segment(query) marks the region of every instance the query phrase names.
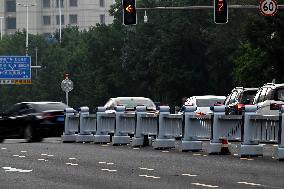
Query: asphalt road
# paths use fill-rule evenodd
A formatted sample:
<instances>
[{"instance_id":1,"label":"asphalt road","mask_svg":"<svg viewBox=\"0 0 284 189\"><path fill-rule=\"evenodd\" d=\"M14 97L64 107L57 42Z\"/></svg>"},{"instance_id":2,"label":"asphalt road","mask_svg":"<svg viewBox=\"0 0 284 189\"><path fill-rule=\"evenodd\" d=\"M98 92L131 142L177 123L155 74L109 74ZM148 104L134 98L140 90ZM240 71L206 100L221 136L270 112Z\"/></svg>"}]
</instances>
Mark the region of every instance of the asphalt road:
<instances>
[{"instance_id":1,"label":"asphalt road","mask_svg":"<svg viewBox=\"0 0 284 189\"><path fill-rule=\"evenodd\" d=\"M140 188L151 189L176 189L191 188L200 189L215 188L238 189L242 188L253 189L257 188L270 189L277 189L284 188L284 163L274 159L276 147L272 145L266 145L264 157L248 158L241 158L236 154L238 151L238 144L232 146L231 150L233 154L224 156L218 155L209 155L204 152L181 152L177 150L155 150L151 147L139 148L133 148L130 146L116 146L84 143L62 143L59 138L49 138L40 143L25 143L24 140L7 140L0 145L0 189L42 189L47 189L51 188L62 189L132 189Z\"/></svg>"}]
</instances>

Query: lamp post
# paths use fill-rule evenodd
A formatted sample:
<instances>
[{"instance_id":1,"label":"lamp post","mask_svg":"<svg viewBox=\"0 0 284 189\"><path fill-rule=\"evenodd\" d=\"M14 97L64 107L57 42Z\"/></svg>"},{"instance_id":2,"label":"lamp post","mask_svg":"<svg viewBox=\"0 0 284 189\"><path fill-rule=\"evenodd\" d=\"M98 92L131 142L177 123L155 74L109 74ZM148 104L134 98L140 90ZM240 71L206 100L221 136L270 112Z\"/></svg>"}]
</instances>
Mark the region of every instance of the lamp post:
<instances>
[{"instance_id":1,"label":"lamp post","mask_svg":"<svg viewBox=\"0 0 284 189\"><path fill-rule=\"evenodd\" d=\"M59 9L59 26L60 24L59 29L59 41L61 44L62 32L61 27L62 23L61 16L62 15L61 8L61 2L63 1L59 0L58 1L59 7L58 5Z\"/></svg>"},{"instance_id":2,"label":"lamp post","mask_svg":"<svg viewBox=\"0 0 284 189\"><path fill-rule=\"evenodd\" d=\"M29 30L28 29L29 25L28 18L29 14L28 16L29 7L36 6L36 4L28 4L28 0L26 2L26 4L22 3L17 3L17 5L24 7L26 7L27 14L26 19L27 17L26 22L27 22L26 29L26 57L28 54L28 34Z\"/></svg>"},{"instance_id":3,"label":"lamp post","mask_svg":"<svg viewBox=\"0 0 284 189\"><path fill-rule=\"evenodd\" d=\"M0 17L0 22L1 32L0 30L1 34L1 39L2 41L3 31L3 21L4 17Z\"/></svg>"}]
</instances>

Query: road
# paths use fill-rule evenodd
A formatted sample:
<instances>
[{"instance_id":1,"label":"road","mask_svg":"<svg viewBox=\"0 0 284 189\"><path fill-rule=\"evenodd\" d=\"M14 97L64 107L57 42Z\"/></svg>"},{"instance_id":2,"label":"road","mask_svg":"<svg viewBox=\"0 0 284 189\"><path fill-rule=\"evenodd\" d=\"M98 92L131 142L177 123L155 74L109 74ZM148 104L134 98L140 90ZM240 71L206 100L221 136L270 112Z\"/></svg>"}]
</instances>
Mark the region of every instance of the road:
<instances>
[{"instance_id":1,"label":"road","mask_svg":"<svg viewBox=\"0 0 284 189\"><path fill-rule=\"evenodd\" d=\"M59 138L49 138L40 143L27 143L23 140L7 140L0 144L0 188L7 189L37 189L42 188L47 189L51 188L64 189L134 189L138 188L153 189L196 189L219 188L238 189L243 188L252 189L256 188L271 189L277 189L284 188L284 163L273 159L273 154L276 148L271 145L266 146L264 157L248 158L241 158L236 155L209 155L204 152L181 152L177 150L155 150L151 147L138 148L134 148L128 145L122 146L118 146L84 143L62 143ZM238 146L234 144L231 150L236 153ZM268 154L272 152L272 156Z\"/></svg>"}]
</instances>

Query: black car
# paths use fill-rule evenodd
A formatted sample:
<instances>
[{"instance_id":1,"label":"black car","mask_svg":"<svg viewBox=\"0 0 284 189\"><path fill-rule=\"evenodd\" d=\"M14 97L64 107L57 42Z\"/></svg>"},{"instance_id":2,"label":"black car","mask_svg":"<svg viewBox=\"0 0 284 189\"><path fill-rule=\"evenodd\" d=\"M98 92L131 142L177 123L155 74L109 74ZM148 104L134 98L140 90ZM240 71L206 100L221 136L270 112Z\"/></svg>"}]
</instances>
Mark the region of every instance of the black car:
<instances>
[{"instance_id":1,"label":"black car","mask_svg":"<svg viewBox=\"0 0 284 189\"><path fill-rule=\"evenodd\" d=\"M251 104L253 103L253 99L256 94L258 90L258 88L251 88L239 87L235 87L231 92L226 98L224 102L224 106L225 105L228 107L227 112L227 114L239 115L242 114L242 108L247 104Z\"/></svg>"},{"instance_id":2,"label":"black car","mask_svg":"<svg viewBox=\"0 0 284 189\"><path fill-rule=\"evenodd\" d=\"M64 130L64 109L68 107L66 104L59 102L22 102L14 105L11 109L6 112L2 113L0 117L0 142L7 138L25 138L29 142L33 142L40 141L46 137L52 137L61 136Z\"/></svg>"}]
</instances>

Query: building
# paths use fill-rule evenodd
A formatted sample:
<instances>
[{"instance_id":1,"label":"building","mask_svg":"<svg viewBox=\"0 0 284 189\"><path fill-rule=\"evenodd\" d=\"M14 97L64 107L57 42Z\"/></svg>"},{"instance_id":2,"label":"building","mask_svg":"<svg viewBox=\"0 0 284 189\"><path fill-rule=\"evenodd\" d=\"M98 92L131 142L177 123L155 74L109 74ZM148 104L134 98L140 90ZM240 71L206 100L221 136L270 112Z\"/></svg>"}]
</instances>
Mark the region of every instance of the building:
<instances>
[{"instance_id":1,"label":"building","mask_svg":"<svg viewBox=\"0 0 284 189\"><path fill-rule=\"evenodd\" d=\"M113 3L113 0L0 0L0 18L2 17L3 24L2 25L3 34L12 34L19 30L20 31L26 29L27 23L27 11L28 13L28 25L29 33L34 34L41 34L48 35L55 32L59 27L60 22L59 15L59 7L61 7L61 23L62 27L69 25L74 26L78 26L80 30L87 29L91 26L95 26L97 23L104 24L111 24L113 21L113 17L109 15L109 11L110 7ZM28 3L28 12L26 6Z\"/></svg>"}]
</instances>

